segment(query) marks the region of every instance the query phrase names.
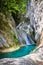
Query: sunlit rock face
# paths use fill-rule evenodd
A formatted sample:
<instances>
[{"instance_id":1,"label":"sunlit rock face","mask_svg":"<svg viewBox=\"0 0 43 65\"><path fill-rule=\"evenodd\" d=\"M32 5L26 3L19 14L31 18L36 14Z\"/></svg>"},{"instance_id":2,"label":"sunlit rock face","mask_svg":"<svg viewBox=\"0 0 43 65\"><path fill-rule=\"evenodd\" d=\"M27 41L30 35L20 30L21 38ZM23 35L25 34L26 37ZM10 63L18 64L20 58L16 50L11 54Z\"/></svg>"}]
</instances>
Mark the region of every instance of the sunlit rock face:
<instances>
[{"instance_id":1,"label":"sunlit rock face","mask_svg":"<svg viewBox=\"0 0 43 65\"><path fill-rule=\"evenodd\" d=\"M14 41L14 36L16 36L16 35L15 22L11 16L10 15L8 16L0 12L0 47L5 47L3 48L10 47L14 46L15 42ZM15 32L14 33L14 31L15 31Z\"/></svg>"},{"instance_id":2,"label":"sunlit rock face","mask_svg":"<svg viewBox=\"0 0 43 65\"><path fill-rule=\"evenodd\" d=\"M30 22L31 26L35 29L35 40L37 41L42 31L43 27L43 0L29 0L28 2L28 6L27 10L26 17L30 18Z\"/></svg>"},{"instance_id":3,"label":"sunlit rock face","mask_svg":"<svg viewBox=\"0 0 43 65\"><path fill-rule=\"evenodd\" d=\"M0 47L6 46L4 47L9 47L9 45L2 35L0 35Z\"/></svg>"}]
</instances>

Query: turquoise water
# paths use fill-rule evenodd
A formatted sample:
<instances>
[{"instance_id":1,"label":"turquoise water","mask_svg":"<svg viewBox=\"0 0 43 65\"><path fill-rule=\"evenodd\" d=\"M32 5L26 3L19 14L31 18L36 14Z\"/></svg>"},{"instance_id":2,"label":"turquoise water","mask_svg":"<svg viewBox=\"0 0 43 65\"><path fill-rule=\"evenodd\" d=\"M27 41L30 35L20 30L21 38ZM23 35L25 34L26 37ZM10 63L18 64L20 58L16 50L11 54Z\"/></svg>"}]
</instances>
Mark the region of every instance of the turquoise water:
<instances>
[{"instance_id":1,"label":"turquoise water","mask_svg":"<svg viewBox=\"0 0 43 65\"><path fill-rule=\"evenodd\" d=\"M4 53L0 53L0 59L3 58L15 58L22 57L29 54L30 52L36 48L36 45L29 45L25 46L20 47L20 49L16 50L16 51Z\"/></svg>"}]
</instances>

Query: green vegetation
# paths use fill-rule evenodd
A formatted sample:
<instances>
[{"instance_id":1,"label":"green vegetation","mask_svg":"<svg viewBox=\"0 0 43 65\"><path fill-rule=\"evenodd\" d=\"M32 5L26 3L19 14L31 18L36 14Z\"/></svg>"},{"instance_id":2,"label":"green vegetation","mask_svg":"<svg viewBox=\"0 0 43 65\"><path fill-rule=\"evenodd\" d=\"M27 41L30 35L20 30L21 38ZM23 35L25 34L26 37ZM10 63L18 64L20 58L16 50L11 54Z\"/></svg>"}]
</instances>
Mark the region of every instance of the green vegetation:
<instances>
[{"instance_id":1,"label":"green vegetation","mask_svg":"<svg viewBox=\"0 0 43 65\"><path fill-rule=\"evenodd\" d=\"M16 20L16 25L22 20L21 17L22 14L23 16L25 12L26 14L26 10L27 0L0 0L0 12L5 13L3 14L9 15L9 14L13 15L15 22Z\"/></svg>"},{"instance_id":2,"label":"green vegetation","mask_svg":"<svg viewBox=\"0 0 43 65\"><path fill-rule=\"evenodd\" d=\"M10 46L11 47L15 45L18 45L19 43L15 36L15 34L12 28L16 26L15 25L17 25L19 21L20 22L22 20L21 15L23 15L27 12L26 11L27 0L0 0L0 34L2 34L6 40L7 42ZM12 22L11 17L12 15L15 21L14 25L13 24L13 20ZM15 24L15 23L16 23L17 24Z\"/></svg>"},{"instance_id":3,"label":"green vegetation","mask_svg":"<svg viewBox=\"0 0 43 65\"><path fill-rule=\"evenodd\" d=\"M18 10L19 13L24 13L26 10L26 4L27 0L23 1L25 0L0 0L0 12L2 12L7 13L7 12L11 13L12 12L16 14Z\"/></svg>"}]
</instances>

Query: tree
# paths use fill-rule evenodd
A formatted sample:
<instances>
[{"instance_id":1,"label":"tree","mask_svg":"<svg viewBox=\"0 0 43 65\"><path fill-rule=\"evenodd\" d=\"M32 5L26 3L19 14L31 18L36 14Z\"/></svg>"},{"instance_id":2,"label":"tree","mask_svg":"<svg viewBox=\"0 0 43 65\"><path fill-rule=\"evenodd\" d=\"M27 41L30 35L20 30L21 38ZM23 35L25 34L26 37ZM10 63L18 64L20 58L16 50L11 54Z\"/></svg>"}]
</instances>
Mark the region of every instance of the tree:
<instances>
[{"instance_id":1,"label":"tree","mask_svg":"<svg viewBox=\"0 0 43 65\"><path fill-rule=\"evenodd\" d=\"M0 0L0 12L5 12L3 13L10 12L10 13L13 12L16 14L18 12L16 12L17 10L20 14L21 12L24 13L26 9L26 4L27 0L23 1L25 0Z\"/></svg>"}]
</instances>

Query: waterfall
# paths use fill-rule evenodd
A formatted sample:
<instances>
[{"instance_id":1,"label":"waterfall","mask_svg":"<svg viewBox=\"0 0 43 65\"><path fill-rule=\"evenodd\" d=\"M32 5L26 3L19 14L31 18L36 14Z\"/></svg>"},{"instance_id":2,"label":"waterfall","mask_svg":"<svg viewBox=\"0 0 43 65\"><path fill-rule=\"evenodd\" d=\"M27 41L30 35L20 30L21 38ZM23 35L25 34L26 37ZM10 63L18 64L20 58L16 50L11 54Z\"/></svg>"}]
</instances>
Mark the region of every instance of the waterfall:
<instances>
[{"instance_id":1,"label":"waterfall","mask_svg":"<svg viewBox=\"0 0 43 65\"><path fill-rule=\"evenodd\" d=\"M35 34L34 38L36 42L40 39L41 32L43 31L43 0L28 0L27 12L26 13L25 18L29 18L30 20L30 24L32 28L33 26L34 30L32 31L36 32L33 34Z\"/></svg>"},{"instance_id":2,"label":"waterfall","mask_svg":"<svg viewBox=\"0 0 43 65\"><path fill-rule=\"evenodd\" d=\"M26 45L31 45L31 44L26 33L23 31L22 32L22 36L25 41Z\"/></svg>"},{"instance_id":3,"label":"waterfall","mask_svg":"<svg viewBox=\"0 0 43 65\"><path fill-rule=\"evenodd\" d=\"M23 22L25 23L21 23L16 27L18 34L18 38L20 42L20 43L24 43L25 41L26 45L30 45L35 44L29 36L29 34L28 36L29 32L28 33L27 35L27 31L29 31L29 28L28 29L29 25L26 24L28 23Z\"/></svg>"}]
</instances>

